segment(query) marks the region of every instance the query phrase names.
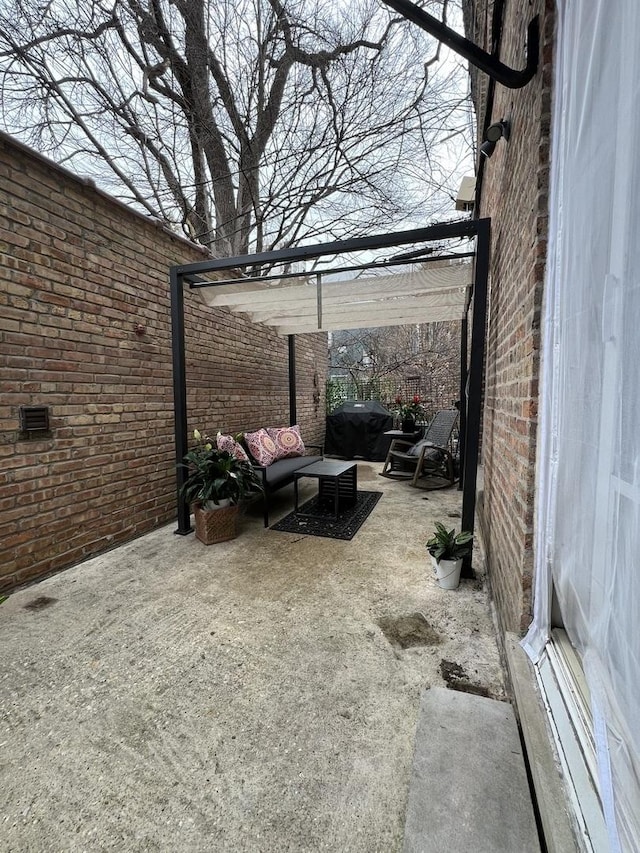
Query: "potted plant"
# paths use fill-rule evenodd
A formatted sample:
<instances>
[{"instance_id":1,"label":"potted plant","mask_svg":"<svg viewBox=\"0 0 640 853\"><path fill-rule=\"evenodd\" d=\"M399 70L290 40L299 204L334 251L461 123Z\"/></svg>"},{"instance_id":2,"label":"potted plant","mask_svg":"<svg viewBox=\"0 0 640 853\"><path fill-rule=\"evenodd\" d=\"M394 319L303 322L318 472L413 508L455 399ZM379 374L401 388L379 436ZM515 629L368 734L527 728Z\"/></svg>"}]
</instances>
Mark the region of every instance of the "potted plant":
<instances>
[{"instance_id":1,"label":"potted plant","mask_svg":"<svg viewBox=\"0 0 640 853\"><path fill-rule=\"evenodd\" d=\"M428 541L426 546L433 560L439 585L446 589L453 589L458 588L463 557L472 552L473 534L467 530L456 534L455 528L449 530L440 522L436 522L435 531Z\"/></svg>"},{"instance_id":2,"label":"potted plant","mask_svg":"<svg viewBox=\"0 0 640 853\"><path fill-rule=\"evenodd\" d=\"M250 462L238 458L224 450L219 450L215 442L195 429L194 434L196 444L184 457L184 465L189 471L180 493L193 507L196 529L196 537L206 544L229 540L237 536L237 522L240 501L249 495L262 490L261 481Z\"/></svg>"},{"instance_id":3,"label":"potted plant","mask_svg":"<svg viewBox=\"0 0 640 853\"><path fill-rule=\"evenodd\" d=\"M403 403L401 396L396 397L395 402L398 407L398 414L401 424L401 428L403 432L411 432L415 431L416 423L416 419L424 413L424 410L418 395L414 395L411 401Z\"/></svg>"}]
</instances>

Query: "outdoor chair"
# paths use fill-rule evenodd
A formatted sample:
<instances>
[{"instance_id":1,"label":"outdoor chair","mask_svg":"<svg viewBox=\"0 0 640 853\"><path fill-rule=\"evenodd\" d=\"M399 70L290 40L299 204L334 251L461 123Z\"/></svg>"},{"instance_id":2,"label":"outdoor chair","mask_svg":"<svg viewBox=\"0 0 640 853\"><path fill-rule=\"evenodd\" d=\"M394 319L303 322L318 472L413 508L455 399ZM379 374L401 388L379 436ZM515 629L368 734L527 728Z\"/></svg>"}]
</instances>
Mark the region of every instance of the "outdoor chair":
<instances>
[{"instance_id":1,"label":"outdoor chair","mask_svg":"<svg viewBox=\"0 0 640 853\"><path fill-rule=\"evenodd\" d=\"M458 418L458 410L443 410L436 414L427 428L422 439L416 443L400 439L392 440L381 475L391 479L409 479L412 486L431 489L442 488L453 484L456 479L454 459L449 447L450 440Z\"/></svg>"}]
</instances>

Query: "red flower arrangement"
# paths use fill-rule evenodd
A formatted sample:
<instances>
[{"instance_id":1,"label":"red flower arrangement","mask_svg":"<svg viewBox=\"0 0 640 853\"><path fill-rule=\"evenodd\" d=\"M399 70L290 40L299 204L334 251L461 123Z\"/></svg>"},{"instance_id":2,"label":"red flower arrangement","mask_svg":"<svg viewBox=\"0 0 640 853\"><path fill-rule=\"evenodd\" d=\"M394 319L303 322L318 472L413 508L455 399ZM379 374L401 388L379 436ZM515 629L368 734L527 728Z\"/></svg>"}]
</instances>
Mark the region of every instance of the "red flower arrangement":
<instances>
[{"instance_id":1,"label":"red flower arrangement","mask_svg":"<svg viewBox=\"0 0 640 853\"><path fill-rule=\"evenodd\" d=\"M401 420L410 419L414 419L414 420L424 413L424 409L422 405L419 395L414 395L410 402L403 403L402 397L399 394L394 401L398 407L398 414Z\"/></svg>"}]
</instances>

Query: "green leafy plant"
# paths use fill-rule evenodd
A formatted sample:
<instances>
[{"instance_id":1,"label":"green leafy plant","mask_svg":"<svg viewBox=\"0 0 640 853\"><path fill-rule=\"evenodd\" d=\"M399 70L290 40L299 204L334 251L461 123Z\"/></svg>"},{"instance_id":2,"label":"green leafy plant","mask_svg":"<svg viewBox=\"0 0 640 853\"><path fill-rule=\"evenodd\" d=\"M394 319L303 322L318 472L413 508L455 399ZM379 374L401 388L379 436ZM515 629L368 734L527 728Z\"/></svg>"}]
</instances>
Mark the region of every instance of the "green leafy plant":
<instances>
[{"instance_id":1,"label":"green leafy plant","mask_svg":"<svg viewBox=\"0 0 640 853\"><path fill-rule=\"evenodd\" d=\"M187 468L189 473L181 489L182 496L190 503L204 504L211 502L217 505L222 501L230 500L232 504L237 504L244 498L254 493L262 491L262 482L250 462L237 458L228 452L219 450L214 441L194 430L195 445L184 457L183 467Z\"/></svg>"},{"instance_id":2,"label":"green leafy plant","mask_svg":"<svg viewBox=\"0 0 640 853\"><path fill-rule=\"evenodd\" d=\"M442 560L451 560L455 561L471 553L472 547L473 534L468 531L462 531L456 535L455 529L448 530L441 522L435 522L435 531L432 536L427 542L426 546L429 552L435 559L438 563Z\"/></svg>"}]
</instances>

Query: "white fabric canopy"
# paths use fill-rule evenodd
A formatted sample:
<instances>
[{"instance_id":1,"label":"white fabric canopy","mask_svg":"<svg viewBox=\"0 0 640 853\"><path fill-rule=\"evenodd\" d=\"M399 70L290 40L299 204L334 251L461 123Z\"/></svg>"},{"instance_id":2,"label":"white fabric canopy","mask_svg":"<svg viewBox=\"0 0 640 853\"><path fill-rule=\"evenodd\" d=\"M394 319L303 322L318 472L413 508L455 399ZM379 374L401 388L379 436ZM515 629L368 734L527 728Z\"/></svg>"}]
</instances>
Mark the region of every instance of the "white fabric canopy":
<instances>
[{"instance_id":1,"label":"white fabric canopy","mask_svg":"<svg viewBox=\"0 0 640 853\"><path fill-rule=\"evenodd\" d=\"M599 766L600 791L612 850L637 851L640 840L640 455L640 5L637 0L564 0L558 3L559 29L556 71L549 242L543 358L537 520L535 619L524 644L534 661L544 654L551 623L550 591L552 579L567 634L581 656L592 701Z\"/></svg>"},{"instance_id":2,"label":"white fabric canopy","mask_svg":"<svg viewBox=\"0 0 640 853\"><path fill-rule=\"evenodd\" d=\"M210 306L225 306L248 315L252 321L271 326L281 335L348 329L464 319L473 279L473 265L469 259L433 261L394 273L378 275L367 274L356 278L336 280L334 276L312 273L301 279L281 279L274 281L243 282L198 288L203 300Z\"/></svg>"}]
</instances>

